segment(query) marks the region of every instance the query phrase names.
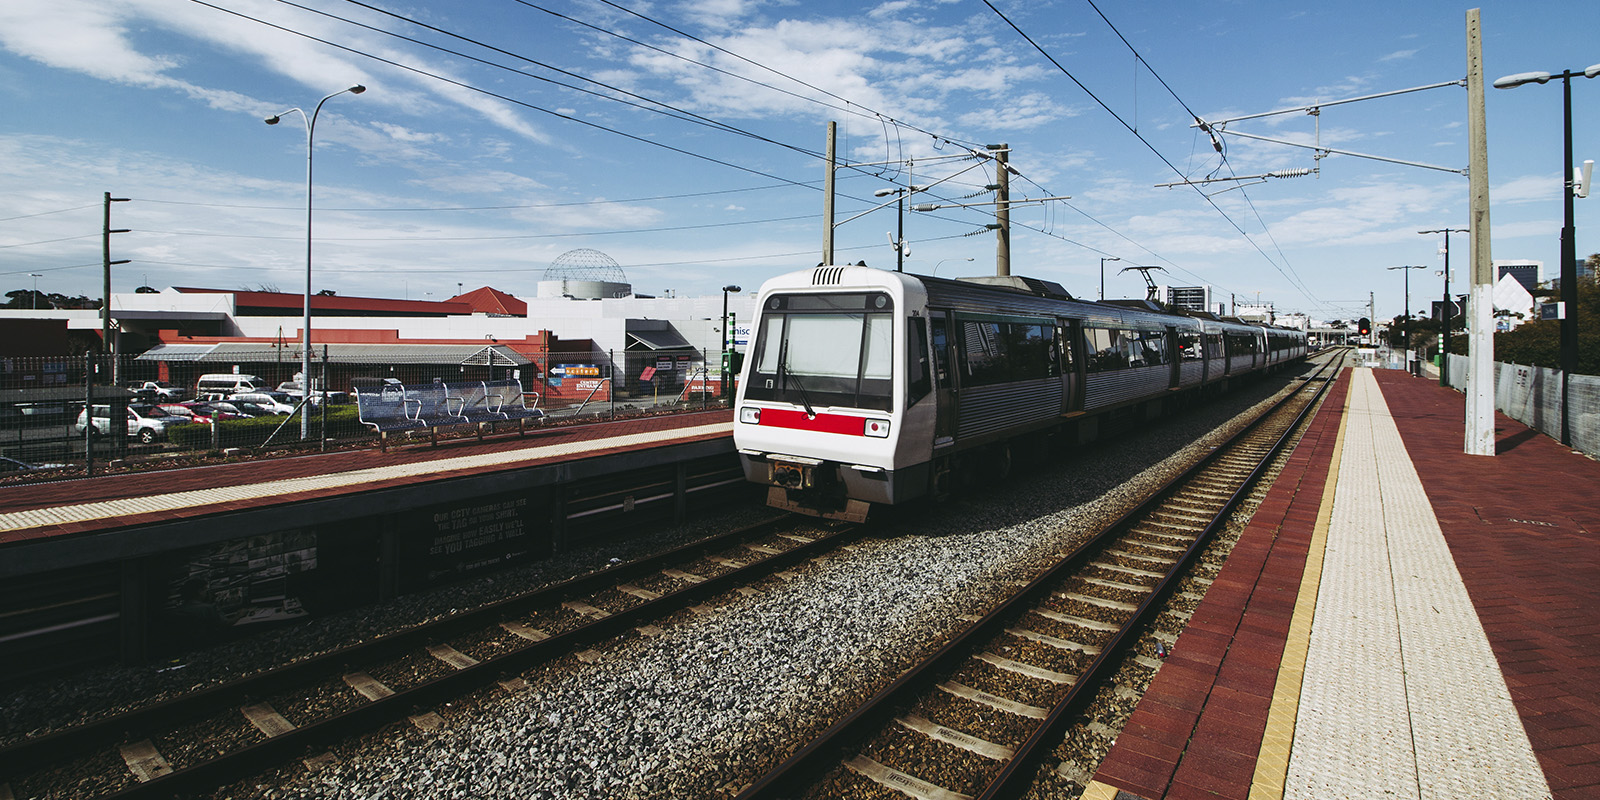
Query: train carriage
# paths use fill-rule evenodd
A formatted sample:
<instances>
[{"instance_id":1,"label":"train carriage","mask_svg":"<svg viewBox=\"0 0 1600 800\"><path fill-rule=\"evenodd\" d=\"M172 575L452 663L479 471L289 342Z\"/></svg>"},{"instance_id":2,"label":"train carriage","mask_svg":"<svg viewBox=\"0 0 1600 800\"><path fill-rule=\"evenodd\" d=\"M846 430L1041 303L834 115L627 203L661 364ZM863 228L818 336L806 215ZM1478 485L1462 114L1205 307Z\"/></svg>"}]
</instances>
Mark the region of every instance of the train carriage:
<instances>
[{"instance_id":1,"label":"train carriage","mask_svg":"<svg viewBox=\"0 0 1600 800\"><path fill-rule=\"evenodd\" d=\"M1056 284L1016 277L951 280L848 266L831 265L769 279L758 294L751 349L739 387L735 439L747 479L768 486L770 505L836 519L862 520L872 504L899 505L942 491L959 469L1008 467L1012 442L1035 441L1072 423L1160 401L1266 367L1273 352L1292 358L1293 348L1271 349L1265 328L1074 300ZM1282 331L1291 346L1300 331Z\"/></svg>"}]
</instances>

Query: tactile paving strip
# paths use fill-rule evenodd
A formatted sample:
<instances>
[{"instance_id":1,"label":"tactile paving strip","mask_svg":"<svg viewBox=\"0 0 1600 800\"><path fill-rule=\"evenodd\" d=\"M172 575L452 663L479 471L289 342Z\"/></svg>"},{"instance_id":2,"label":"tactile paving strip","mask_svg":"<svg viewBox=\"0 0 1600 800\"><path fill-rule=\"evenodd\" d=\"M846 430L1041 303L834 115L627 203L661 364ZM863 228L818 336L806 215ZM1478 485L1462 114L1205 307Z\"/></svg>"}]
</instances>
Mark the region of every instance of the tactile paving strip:
<instances>
[{"instance_id":1,"label":"tactile paving strip","mask_svg":"<svg viewBox=\"0 0 1600 800\"><path fill-rule=\"evenodd\" d=\"M1342 462L1284 795L1287 800L1342 798L1550 798L1550 793L1487 640L1419 480L1370 371L1355 370Z\"/></svg>"}]
</instances>

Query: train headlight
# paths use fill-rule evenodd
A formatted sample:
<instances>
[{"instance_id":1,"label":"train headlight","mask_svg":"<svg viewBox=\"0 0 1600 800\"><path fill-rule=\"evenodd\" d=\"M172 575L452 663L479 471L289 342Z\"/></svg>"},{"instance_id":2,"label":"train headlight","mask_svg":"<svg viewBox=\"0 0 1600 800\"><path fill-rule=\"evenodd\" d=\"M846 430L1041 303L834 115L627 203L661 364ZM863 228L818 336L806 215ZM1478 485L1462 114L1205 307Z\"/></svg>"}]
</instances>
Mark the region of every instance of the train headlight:
<instances>
[{"instance_id":1,"label":"train headlight","mask_svg":"<svg viewBox=\"0 0 1600 800\"><path fill-rule=\"evenodd\" d=\"M890 421L885 420L867 419L864 424L864 434L869 437L880 438L888 438L890 431Z\"/></svg>"},{"instance_id":2,"label":"train headlight","mask_svg":"<svg viewBox=\"0 0 1600 800\"><path fill-rule=\"evenodd\" d=\"M760 424L760 408L750 407L741 407L739 415L740 422L748 424Z\"/></svg>"}]
</instances>

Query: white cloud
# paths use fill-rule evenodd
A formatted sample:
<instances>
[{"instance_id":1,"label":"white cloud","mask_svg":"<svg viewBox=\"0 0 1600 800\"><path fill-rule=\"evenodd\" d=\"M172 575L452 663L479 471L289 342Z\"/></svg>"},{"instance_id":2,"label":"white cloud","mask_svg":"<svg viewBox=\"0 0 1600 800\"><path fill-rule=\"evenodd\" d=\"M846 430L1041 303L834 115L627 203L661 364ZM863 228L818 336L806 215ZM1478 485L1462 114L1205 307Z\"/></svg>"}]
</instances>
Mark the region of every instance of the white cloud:
<instances>
[{"instance_id":1,"label":"white cloud","mask_svg":"<svg viewBox=\"0 0 1600 800\"><path fill-rule=\"evenodd\" d=\"M470 109L496 125L534 141L547 142L549 138L506 102L413 73L366 62L325 45L244 18L193 4L154 0L8 0L0 5L0 47L52 67L75 71L104 80L145 88L175 90L217 109L261 116L283 109L275 101L255 99L231 90L210 87L176 76L188 66L189 58L171 54L142 52L134 39L148 25L187 36L197 47L220 48L251 57L266 68L315 91L361 82L375 90L365 99L423 114L436 109L441 102ZM448 71L412 54L394 50L387 39L353 30L325 18L302 14L266 0L239 0L230 6L241 13L450 77Z\"/></svg>"}]
</instances>

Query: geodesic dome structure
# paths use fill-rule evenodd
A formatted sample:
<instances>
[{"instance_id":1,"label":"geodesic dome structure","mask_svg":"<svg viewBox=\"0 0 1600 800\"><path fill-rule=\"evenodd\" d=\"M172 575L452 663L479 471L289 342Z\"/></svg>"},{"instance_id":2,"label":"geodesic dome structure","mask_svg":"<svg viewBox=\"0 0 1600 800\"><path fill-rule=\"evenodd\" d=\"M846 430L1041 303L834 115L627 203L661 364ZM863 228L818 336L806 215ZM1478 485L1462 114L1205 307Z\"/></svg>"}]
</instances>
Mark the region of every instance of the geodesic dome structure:
<instances>
[{"instance_id":1,"label":"geodesic dome structure","mask_svg":"<svg viewBox=\"0 0 1600 800\"><path fill-rule=\"evenodd\" d=\"M589 248L580 248L565 252L557 257L545 271L542 280L549 281L562 280L613 283L626 283L627 279L619 264L603 252Z\"/></svg>"},{"instance_id":2,"label":"geodesic dome structure","mask_svg":"<svg viewBox=\"0 0 1600 800\"><path fill-rule=\"evenodd\" d=\"M632 288L620 266L606 254L594 249L580 248L559 255L545 271L543 279L538 282L538 297L583 300L624 297L632 295Z\"/></svg>"}]
</instances>

